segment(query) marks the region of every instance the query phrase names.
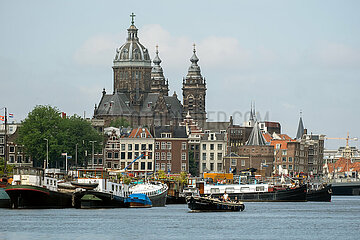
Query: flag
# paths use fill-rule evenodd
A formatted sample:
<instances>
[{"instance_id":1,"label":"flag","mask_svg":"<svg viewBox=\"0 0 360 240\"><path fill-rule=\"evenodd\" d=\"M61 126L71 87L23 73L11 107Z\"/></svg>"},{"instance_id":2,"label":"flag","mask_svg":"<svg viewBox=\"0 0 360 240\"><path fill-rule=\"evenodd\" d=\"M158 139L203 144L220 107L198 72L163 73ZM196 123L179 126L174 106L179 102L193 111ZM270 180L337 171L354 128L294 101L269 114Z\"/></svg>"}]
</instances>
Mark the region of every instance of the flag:
<instances>
[{"instance_id":1,"label":"flag","mask_svg":"<svg viewBox=\"0 0 360 240\"><path fill-rule=\"evenodd\" d=\"M0 120L3 121L5 120L5 117L0 115Z\"/></svg>"},{"instance_id":2,"label":"flag","mask_svg":"<svg viewBox=\"0 0 360 240\"><path fill-rule=\"evenodd\" d=\"M67 155L67 153L63 153L60 155L65 156Z\"/></svg>"},{"instance_id":3,"label":"flag","mask_svg":"<svg viewBox=\"0 0 360 240\"><path fill-rule=\"evenodd\" d=\"M73 157L71 156L67 156L67 159L71 159Z\"/></svg>"},{"instance_id":4,"label":"flag","mask_svg":"<svg viewBox=\"0 0 360 240\"><path fill-rule=\"evenodd\" d=\"M13 118L15 116L13 114L9 114L9 118Z\"/></svg>"}]
</instances>

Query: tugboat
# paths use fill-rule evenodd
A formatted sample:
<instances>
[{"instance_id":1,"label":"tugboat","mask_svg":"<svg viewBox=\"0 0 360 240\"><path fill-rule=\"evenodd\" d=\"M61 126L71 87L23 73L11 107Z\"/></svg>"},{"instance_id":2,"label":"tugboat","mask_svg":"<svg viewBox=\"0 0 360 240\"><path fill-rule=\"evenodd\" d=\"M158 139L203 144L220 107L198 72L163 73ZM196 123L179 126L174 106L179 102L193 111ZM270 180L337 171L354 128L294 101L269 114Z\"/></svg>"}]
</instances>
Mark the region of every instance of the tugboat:
<instances>
[{"instance_id":1,"label":"tugboat","mask_svg":"<svg viewBox=\"0 0 360 240\"><path fill-rule=\"evenodd\" d=\"M229 201L221 201L220 199L216 198L209 197L191 196L187 196L186 199L189 208L193 211L214 211L225 212L242 211L245 209L245 205L241 202Z\"/></svg>"},{"instance_id":2,"label":"tugboat","mask_svg":"<svg viewBox=\"0 0 360 240\"><path fill-rule=\"evenodd\" d=\"M313 188L309 187L308 188L306 196L308 202L309 201L328 202L331 202L332 190L332 185L330 184L325 184L325 185L314 187Z\"/></svg>"}]
</instances>

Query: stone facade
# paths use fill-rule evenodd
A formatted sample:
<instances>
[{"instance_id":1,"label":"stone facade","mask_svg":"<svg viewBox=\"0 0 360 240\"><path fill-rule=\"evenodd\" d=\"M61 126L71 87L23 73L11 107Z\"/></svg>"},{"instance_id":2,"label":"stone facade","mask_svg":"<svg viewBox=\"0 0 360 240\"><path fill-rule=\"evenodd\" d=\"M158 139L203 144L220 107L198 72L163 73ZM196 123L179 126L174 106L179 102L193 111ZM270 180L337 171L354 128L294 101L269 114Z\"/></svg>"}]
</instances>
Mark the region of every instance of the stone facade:
<instances>
[{"instance_id":1,"label":"stone facade","mask_svg":"<svg viewBox=\"0 0 360 240\"><path fill-rule=\"evenodd\" d=\"M210 132L205 134L201 137L200 146L200 156L201 160L200 169L200 174L203 174L205 172L224 172L224 165L223 158L226 153L226 133L220 133Z\"/></svg>"}]
</instances>

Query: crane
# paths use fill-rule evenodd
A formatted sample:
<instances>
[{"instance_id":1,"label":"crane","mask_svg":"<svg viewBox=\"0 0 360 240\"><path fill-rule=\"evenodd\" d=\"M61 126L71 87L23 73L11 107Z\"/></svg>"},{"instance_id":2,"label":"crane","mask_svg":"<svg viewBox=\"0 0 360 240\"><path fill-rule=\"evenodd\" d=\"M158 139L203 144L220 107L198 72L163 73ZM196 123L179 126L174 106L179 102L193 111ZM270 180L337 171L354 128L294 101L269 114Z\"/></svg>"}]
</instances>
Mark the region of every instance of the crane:
<instances>
[{"instance_id":1,"label":"crane","mask_svg":"<svg viewBox=\"0 0 360 240\"><path fill-rule=\"evenodd\" d=\"M347 132L347 137L345 138L330 138L326 137L325 139L339 139L346 140L346 147L349 147L349 140L353 140L356 141L359 139L357 138L350 138L349 136L349 132Z\"/></svg>"}]
</instances>

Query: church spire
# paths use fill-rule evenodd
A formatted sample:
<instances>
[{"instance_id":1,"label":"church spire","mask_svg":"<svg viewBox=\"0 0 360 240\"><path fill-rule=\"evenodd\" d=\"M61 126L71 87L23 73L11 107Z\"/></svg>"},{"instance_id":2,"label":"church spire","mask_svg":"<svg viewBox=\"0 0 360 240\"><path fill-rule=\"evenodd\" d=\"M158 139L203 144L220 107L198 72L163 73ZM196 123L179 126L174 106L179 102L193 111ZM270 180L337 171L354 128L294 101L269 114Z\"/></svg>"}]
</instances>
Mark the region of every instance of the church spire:
<instances>
[{"instance_id":1,"label":"church spire","mask_svg":"<svg viewBox=\"0 0 360 240\"><path fill-rule=\"evenodd\" d=\"M266 141L260 129L258 122L256 121L251 133L247 142L246 141L246 145L255 146L257 146L266 145Z\"/></svg>"},{"instance_id":2,"label":"church spire","mask_svg":"<svg viewBox=\"0 0 360 240\"><path fill-rule=\"evenodd\" d=\"M152 78L151 87L151 92L154 93L160 93L164 95L164 96L168 96L168 91L169 91L168 87L168 83L165 79L164 75L163 74L163 70L160 64L162 62L159 56L158 45L156 45L156 55L153 61L154 65L151 72L151 80Z\"/></svg>"},{"instance_id":3,"label":"church spire","mask_svg":"<svg viewBox=\"0 0 360 240\"><path fill-rule=\"evenodd\" d=\"M301 139L304 133L304 127L302 119L302 111L300 111L300 117L297 131L296 138L297 139Z\"/></svg>"}]
</instances>

